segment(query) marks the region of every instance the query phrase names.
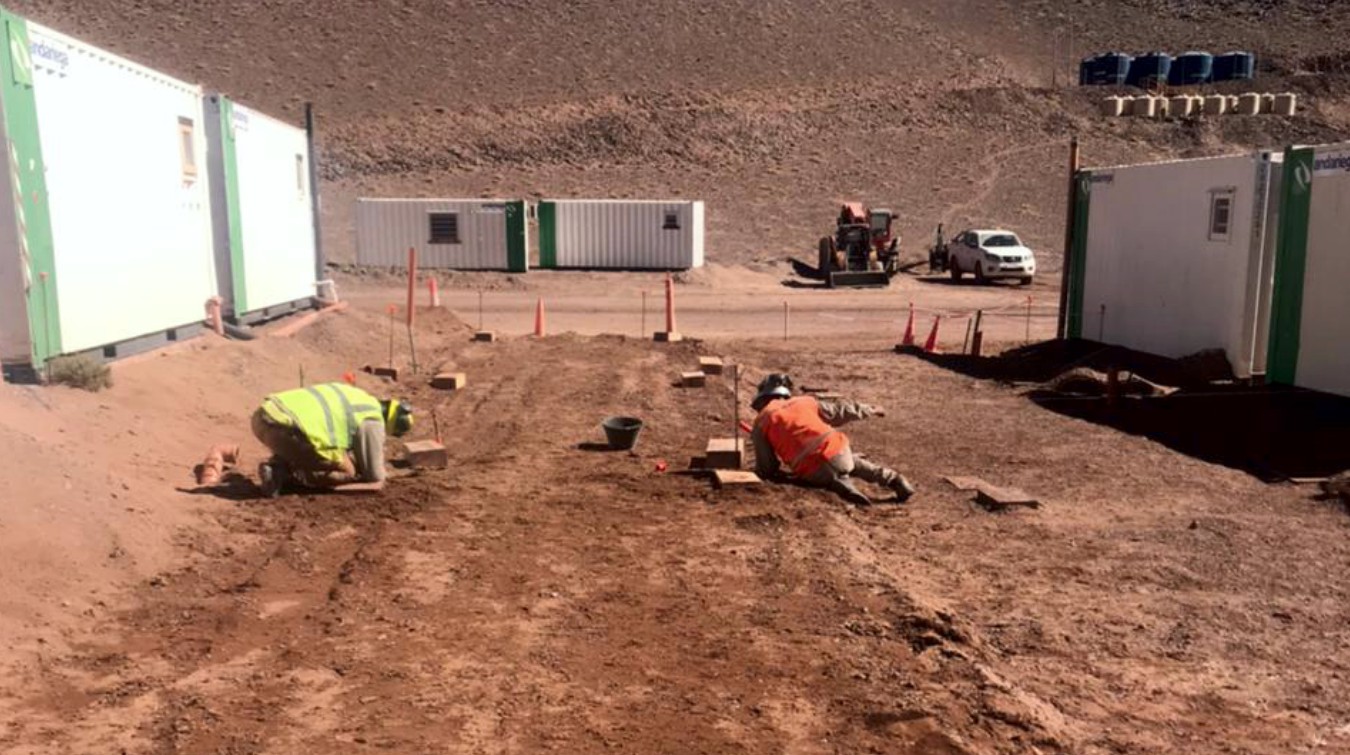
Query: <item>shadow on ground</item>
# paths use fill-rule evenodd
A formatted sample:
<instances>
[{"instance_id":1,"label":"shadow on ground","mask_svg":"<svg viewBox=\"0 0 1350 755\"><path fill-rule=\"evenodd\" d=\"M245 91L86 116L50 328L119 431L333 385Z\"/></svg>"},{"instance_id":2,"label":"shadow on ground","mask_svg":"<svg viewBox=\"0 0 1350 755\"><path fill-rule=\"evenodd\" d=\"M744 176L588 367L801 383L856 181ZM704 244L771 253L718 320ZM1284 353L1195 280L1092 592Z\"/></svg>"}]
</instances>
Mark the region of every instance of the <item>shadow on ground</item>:
<instances>
[{"instance_id":1,"label":"shadow on ground","mask_svg":"<svg viewBox=\"0 0 1350 755\"><path fill-rule=\"evenodd\" d=\"M1213 363L1167 359L1088 341L1051 341L987 357L935 354L904 350L935 365L978 379L1030 385L1026 396L1045 409L1155 440L1177 451L1205 461L1239 469L1268 482L1309 477L1326 477L1350 468L1350 398L1283 386L1246 385L1230 381L1217 382ZM1084 367L1104 371L1120 369L1176 390L1164 395L1123 395L1114 402L1103 395L1075 395L1051 388L1048 383L1072 369Z\"/></svg>"}]
</instances>

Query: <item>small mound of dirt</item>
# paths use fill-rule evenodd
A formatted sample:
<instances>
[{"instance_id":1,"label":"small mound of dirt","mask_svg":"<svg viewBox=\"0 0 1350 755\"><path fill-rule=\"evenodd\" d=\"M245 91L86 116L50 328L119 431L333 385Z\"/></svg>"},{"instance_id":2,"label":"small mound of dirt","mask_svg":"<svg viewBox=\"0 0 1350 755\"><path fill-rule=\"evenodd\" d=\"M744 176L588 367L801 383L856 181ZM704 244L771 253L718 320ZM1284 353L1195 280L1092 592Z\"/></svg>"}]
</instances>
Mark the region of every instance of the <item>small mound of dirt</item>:
<instances>
[{"instance_id":1,"label":"small mound of dirt","mask_svg":"<svg viewBox=\"0 0 1350 755\"><path fill-rule=\"evenodd\" d=\"M1106 396L1108 392L1109 376L1105 372L1085 367L1078 367L1067 371L1044 384L1041 389L1059 394L1079 396ZM1175 391L1175 389L1153 383L1131 373L1123 373L1119 380L1119 395L1142 396L1149 397L1167 395Z\"/></svg>"}]
</instances>

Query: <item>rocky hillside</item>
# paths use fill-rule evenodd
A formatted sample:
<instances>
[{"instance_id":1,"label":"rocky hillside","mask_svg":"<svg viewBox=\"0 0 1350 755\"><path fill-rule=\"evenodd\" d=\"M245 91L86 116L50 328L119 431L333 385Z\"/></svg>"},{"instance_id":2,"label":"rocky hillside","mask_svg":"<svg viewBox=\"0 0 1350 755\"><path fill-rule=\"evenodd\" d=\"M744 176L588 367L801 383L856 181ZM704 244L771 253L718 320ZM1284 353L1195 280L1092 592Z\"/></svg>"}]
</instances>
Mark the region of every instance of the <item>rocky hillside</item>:
<instances>
[{"instance_id":1,"label":"rocky hillside","mask_svg":"<svg viewBox=\"0 0 1350 755\"><path fill-rule=\"evenodd\" d=\"M832 220L836 201L857 197L900 210L915 255L937 222L1010 224L1053 255L1061 221L1062 170L1068 138L1080 135L1088 162L1097 164L1343 138L1347 130L1350 54L1350 4L1333 0L911 0L907 2L786 0L647 0L641 3L534 0L400 0L393 2L246 0L230 3L182 3L165 0L48 0L14 3L15 10L115 51L293 119L310 100L321 115L327 247L337 260L350 257L350 202L357 196L676 196L708 199L712 259L778 258L807 249ZM1082 53L1105 50L1253 49L1261 56L1261 87L1303 92L1305 111L1294 119L1236 119L1214 124L1110 122L1096 117L1096 93L1066 87Z\"/></svg>"}]
</instances>

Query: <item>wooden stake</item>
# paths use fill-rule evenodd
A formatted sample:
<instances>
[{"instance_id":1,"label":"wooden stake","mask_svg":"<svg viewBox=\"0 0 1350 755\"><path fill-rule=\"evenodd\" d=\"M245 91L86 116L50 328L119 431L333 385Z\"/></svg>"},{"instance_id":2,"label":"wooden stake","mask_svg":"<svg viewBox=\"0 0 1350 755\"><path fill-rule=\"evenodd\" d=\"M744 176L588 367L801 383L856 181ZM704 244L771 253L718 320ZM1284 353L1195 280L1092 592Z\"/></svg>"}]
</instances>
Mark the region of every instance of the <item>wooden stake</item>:
<instances>
[{"instance_id":1,"label":"wooden stake","mask_svg":"<svg viewBox=\"0 0 1350 755\"><path fill-rule=\"evenodd\" d=\"M968 348L973 331L974 319L970 318L968 322L967 330L963 341L962 354L968 353Z\"/></svg>"},{"instance_id":2,"label":"wooden stake","mask_svg":"<svg viewBox=\"0 0 1350 755\"><path fill-rule=\"evenodd\" d=\"M733 437L735 441L734 448L740 448L739 436L740 434L740 418L739 414L740 410L739 394L740 382L740 366L738 362L733 367L734 392L733 431Z\"/></svg>"},{"instance_id":3,"label":"wooden stake","mask_svg":"<svg viewBox=\"0 0 1350 755\"><path fill-rule=\"evenodd\" d=\"M439 425L437 409L433 407L432 412L432 419L435 438L438 443L443 443L443 441Z\"/></svg>"},{"instance_id":4,"label":"wooden stake","mask_svg":"<svg viewBox=\"0 0 1350 755\"><path fill-rule=\"evenodd\" d=\"M392 370L394 366L394 341L395 323L396 305L392 304L388 306L389 322L389 352L388 367Z\"/></svg>"}]
</instances>

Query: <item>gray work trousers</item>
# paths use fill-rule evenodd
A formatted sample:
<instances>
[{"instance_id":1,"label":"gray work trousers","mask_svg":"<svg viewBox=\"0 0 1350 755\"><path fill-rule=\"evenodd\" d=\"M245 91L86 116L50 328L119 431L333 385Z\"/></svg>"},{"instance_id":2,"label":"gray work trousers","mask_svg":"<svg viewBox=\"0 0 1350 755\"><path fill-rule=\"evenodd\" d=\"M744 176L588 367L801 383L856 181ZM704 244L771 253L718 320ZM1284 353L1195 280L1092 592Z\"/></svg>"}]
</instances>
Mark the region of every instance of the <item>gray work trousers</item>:
<instances>
[{"instance_id":1,"label":"gray work trousers","mask_svg":"<svg viewBox=\"0 0 1350 755\"><path fill-rule=\"evenodd\" d=\"M838 454L827 463L803 478L806 482L828 488L838 485L853 488L851 478L856 478L882 486L891 487L902 477L894 470L874 463L855 453L849 448Z\"/></svg>"}]
</instances>

